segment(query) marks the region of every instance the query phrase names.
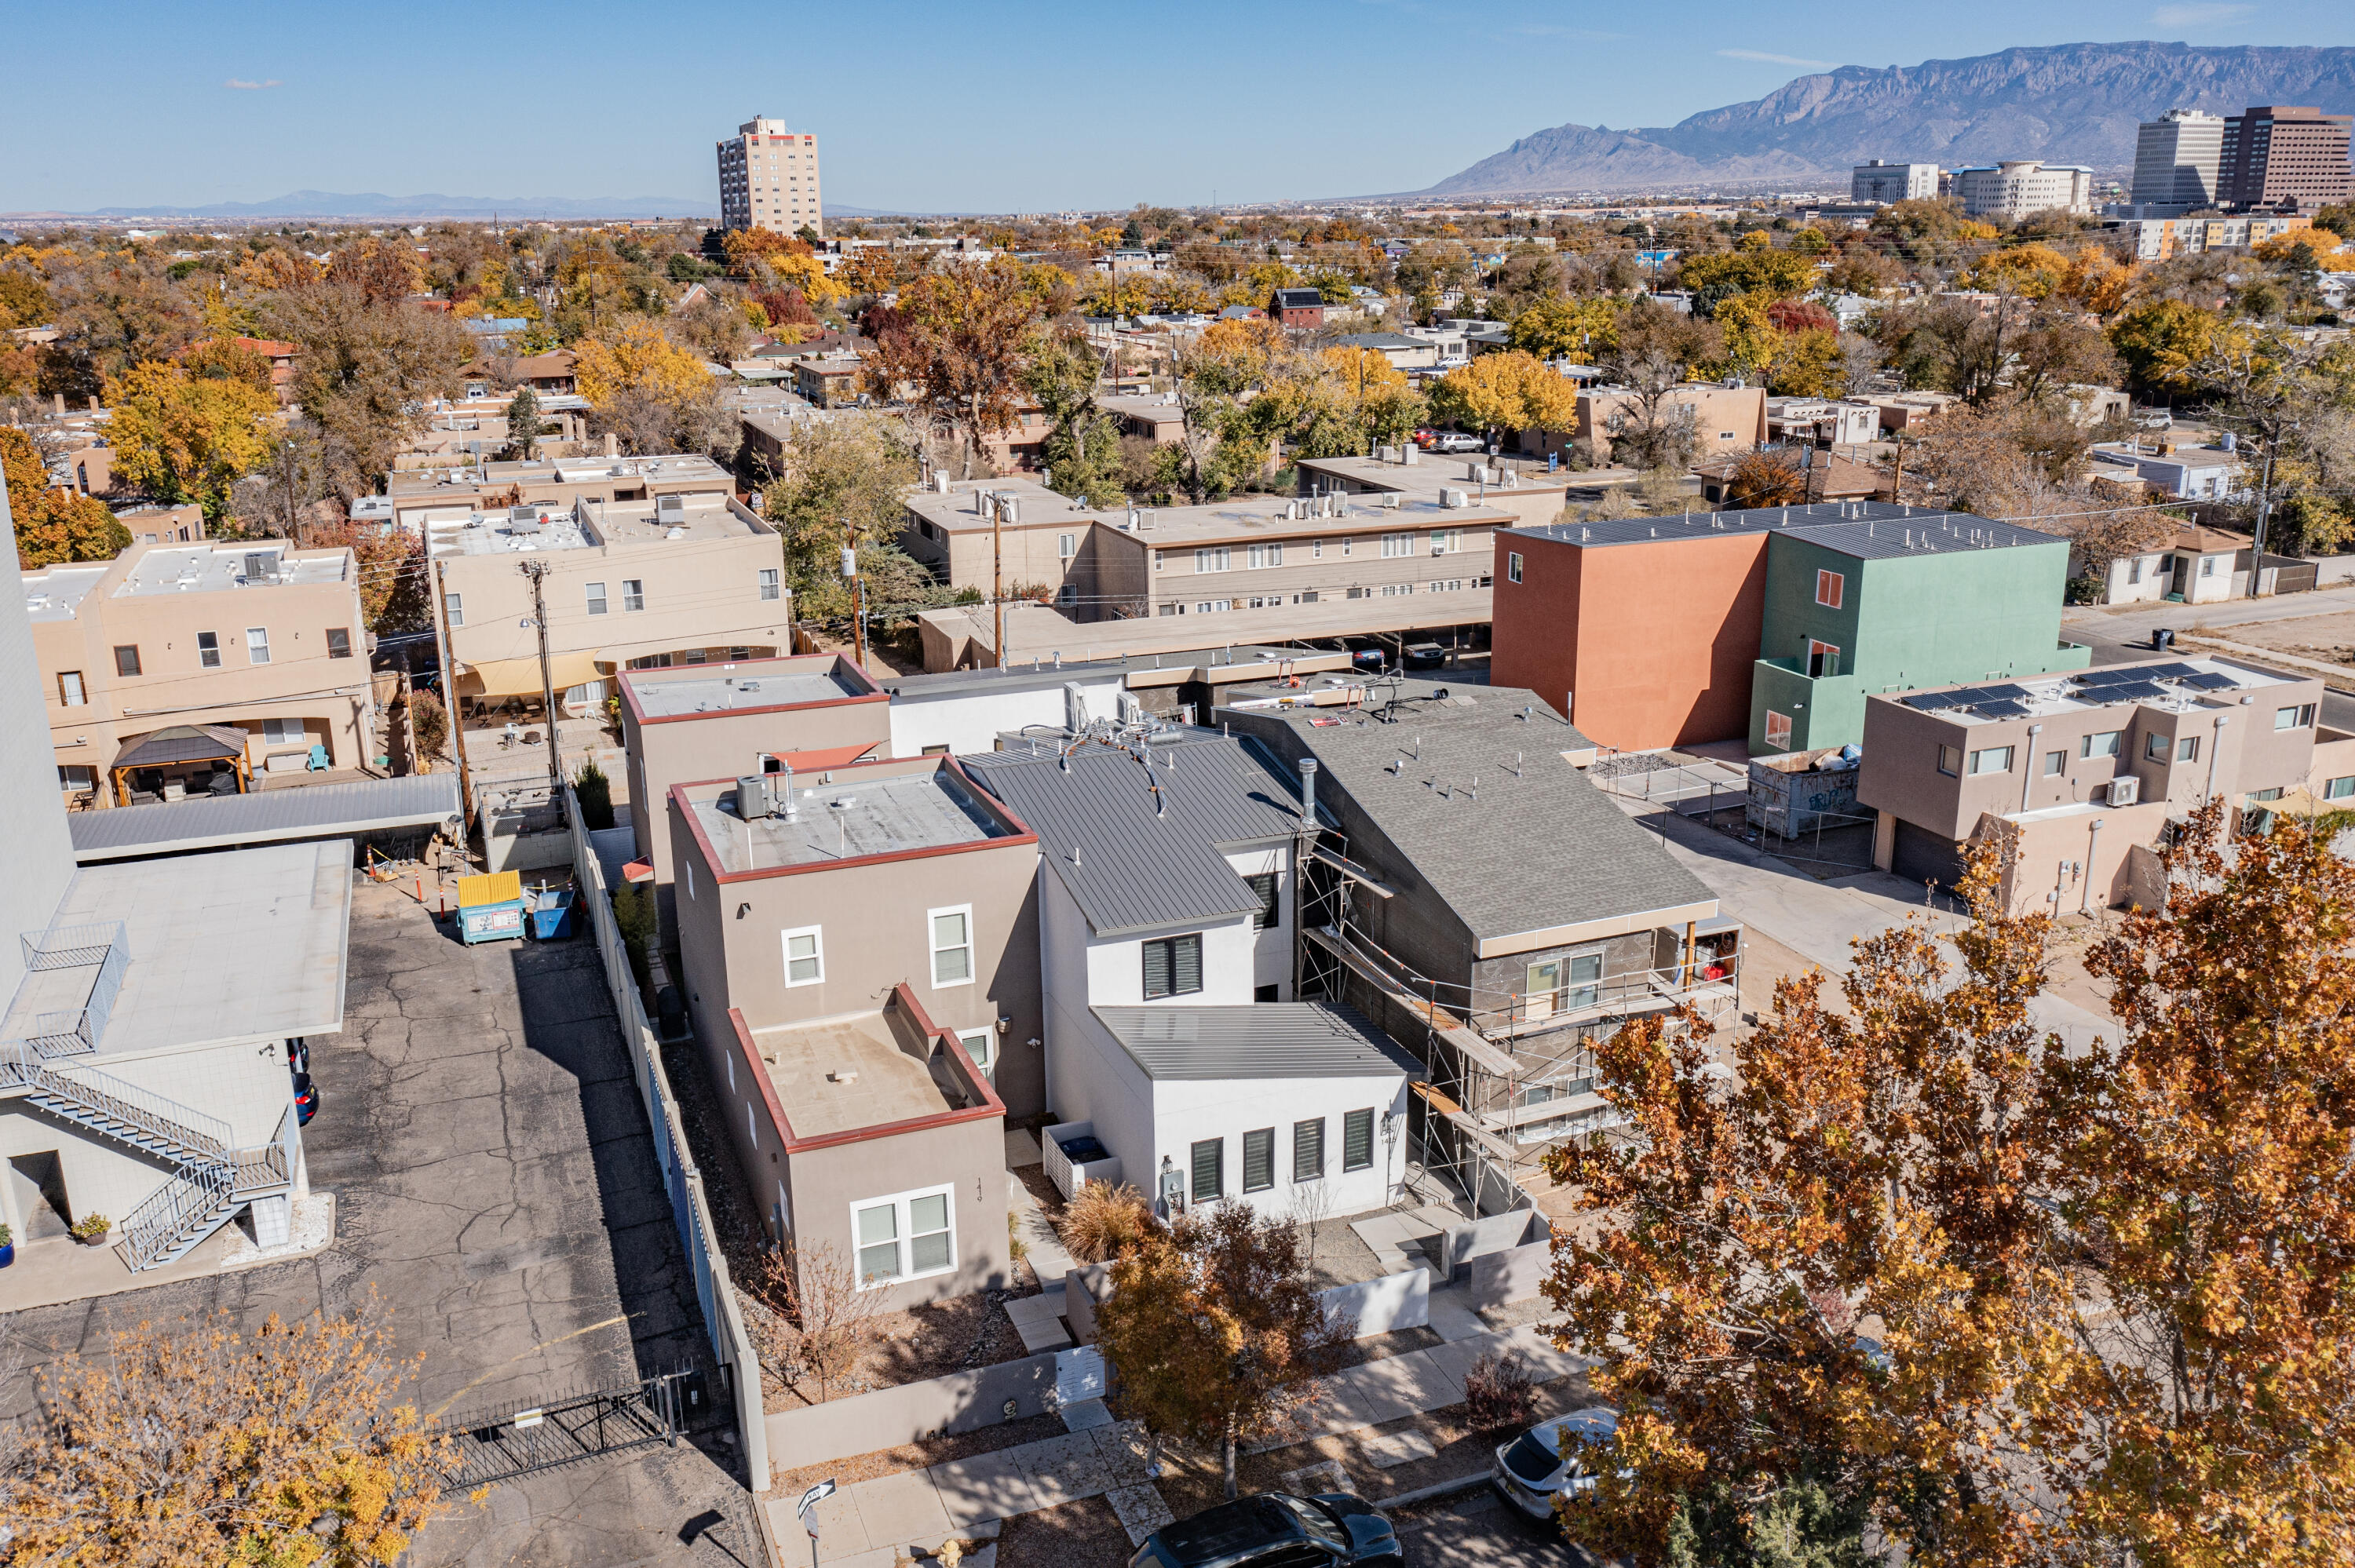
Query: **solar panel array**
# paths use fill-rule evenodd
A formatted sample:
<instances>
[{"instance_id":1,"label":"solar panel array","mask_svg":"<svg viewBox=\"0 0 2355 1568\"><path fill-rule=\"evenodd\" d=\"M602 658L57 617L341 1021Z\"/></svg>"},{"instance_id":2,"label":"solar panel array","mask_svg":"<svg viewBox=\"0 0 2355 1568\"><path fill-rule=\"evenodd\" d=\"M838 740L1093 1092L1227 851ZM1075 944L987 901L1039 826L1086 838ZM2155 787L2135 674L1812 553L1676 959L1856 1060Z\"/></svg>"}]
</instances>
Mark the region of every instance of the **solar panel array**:
<instances>
[{"instance_id":1,"label":"solar panel array","mask_svg":"<svg viewBox=\"0 0 2355 1568\"><path fill-rule=\"evenodd\" d=\"M2099 704L2158 701L2183 694L2159 683L2201 691L2230 690L2239 683L2230 676L2180 662L2154 666L2091 668L2065 677L2076 685L2083 700ZM1994 719L2025 716L2034 711L2025 704L2036 694L2029 688L2012 682L1994 685L1906 694L1898 700L1924 713L1963 710Z\"/></svg>"}]
</instances>

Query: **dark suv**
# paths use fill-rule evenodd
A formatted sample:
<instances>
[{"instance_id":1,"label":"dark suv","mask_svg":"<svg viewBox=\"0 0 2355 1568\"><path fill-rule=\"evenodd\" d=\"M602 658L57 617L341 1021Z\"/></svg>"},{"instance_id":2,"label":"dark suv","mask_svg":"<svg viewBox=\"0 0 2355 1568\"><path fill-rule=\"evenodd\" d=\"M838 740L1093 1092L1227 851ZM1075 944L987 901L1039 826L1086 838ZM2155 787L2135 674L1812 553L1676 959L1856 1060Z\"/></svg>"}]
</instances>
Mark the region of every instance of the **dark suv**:
<instances>
[{"instance_id":1,"label":"dark suv","mask_svg":"<svg viewBox=\"0 0 2355 1568\"><path fill-rule=\"evenodd\" d=\"M1130 1568L1402 1568L1404 1558L1390 1521L1366 1500L1343 1493L1302 1497L1281 1493L1263 1493L1217 1506L1150 1535L1132 1559Z\"/></svg>"}]
</instances>

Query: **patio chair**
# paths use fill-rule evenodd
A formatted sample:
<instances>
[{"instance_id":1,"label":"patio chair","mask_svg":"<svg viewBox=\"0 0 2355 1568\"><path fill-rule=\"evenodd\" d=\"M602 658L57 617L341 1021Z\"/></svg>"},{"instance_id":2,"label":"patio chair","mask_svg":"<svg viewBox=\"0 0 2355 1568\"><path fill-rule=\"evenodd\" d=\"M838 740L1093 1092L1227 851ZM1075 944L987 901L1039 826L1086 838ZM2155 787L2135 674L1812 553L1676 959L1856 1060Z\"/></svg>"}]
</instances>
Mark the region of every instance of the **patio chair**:
<instances>
[{"instance_id":1,"label":"patio chair","mask_svg":"<svg viewBox=\"0 0 2355 1568\"><path fill-rule=\"evenodd\" d=\"M331 767L327 750L324 744L314 742L310 747L306 771L320 771L330 770Z\"/></svg>"}]
</instances>

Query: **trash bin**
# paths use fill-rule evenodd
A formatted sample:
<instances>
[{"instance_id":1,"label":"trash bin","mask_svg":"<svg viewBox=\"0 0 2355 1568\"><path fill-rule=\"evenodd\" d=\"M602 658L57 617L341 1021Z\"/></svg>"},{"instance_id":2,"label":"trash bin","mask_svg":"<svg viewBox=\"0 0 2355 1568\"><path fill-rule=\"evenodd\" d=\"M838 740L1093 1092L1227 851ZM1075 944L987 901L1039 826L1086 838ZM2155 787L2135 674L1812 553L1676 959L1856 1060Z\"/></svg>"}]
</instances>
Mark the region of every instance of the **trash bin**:
<instances>
[{"instance_id":1,"label":"trash bin","mask_svg":"<svg viewBox=\"0 0 2355 1568\"><path fill-rule=\"evenodd\" d=\"M2172 629L2162 627L2155 630L2152 635L2152 646L2154 651L2164 652L2171 649L2175 641L2175 633Z\"/></svg>"}]
</instances>

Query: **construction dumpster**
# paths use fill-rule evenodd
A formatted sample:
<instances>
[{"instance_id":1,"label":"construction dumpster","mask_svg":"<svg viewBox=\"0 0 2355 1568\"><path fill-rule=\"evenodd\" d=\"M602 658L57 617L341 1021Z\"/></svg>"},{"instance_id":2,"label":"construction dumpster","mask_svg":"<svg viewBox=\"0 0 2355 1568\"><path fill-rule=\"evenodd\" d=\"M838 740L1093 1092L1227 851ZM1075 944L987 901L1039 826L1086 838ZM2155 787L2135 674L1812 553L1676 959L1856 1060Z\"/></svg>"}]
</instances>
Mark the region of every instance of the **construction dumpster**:
<instances>
[{"instance_id":1,"label":"construction dumpster","mask_svg":"<svg viewBox=\"0 0 2355 1568\"><path fill-rule=\"evenodd\" d=\"M1859 820L1857 792L1861 751L1852 746L1750 760L1744 819L1749 827L1788 839L1826 828L1852 825Z\"/></svg>"},{"instance_id":2,"label":"construction dumpster","mask_svg":"<svg viewBox=\"0 0 2355 1568\"><path fill-rule=\"evenodd\" d=\"M508 871L460 878L458 920L462 940L470 945L479 942L522 938L525 934L527 905L518 872Z\"/></svg>"}]
</instances>

